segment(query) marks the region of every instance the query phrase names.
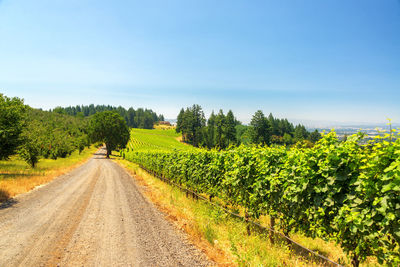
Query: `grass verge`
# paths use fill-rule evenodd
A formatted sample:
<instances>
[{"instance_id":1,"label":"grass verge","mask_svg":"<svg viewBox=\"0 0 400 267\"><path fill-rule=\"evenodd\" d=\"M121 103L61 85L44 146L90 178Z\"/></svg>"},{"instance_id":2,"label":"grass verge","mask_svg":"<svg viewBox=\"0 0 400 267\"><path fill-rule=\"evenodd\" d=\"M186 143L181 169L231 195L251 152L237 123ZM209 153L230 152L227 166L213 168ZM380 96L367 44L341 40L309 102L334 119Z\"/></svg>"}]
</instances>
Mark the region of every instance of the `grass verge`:
<instances>
[{"instance_id":1,"label":"grass verge","mask_svg":"<svg viewBox=\"0 0 400 267\"><path fill-rule=\"evenodd\" d=\"M145 187L144 193L148 199L152 202L162 211L167 214L167 218L172 222L180 229L186 232L193 243L207 255L218 266L321 266L321 263L316 262L311 258L306 258L295 253L288 247L286 243L275 244L271 244L268 237L262 234L255 234L247 235L246 223L231 217L224 212L213 207L202 201L197 201L191 198L177 188L167 184L156 178L140 168L138 165L122 159L116 156L117 161L121 166L125 167L140 184ZM295 239L305 241L311 247L318 244L319 240L314 241L306 240L300 236L295 236ZM329 244L334 252L340 254L334 244Z\"/></svg>"},{"instance_id":2,"label":"grass verge","mask_svg":"<svg viewBox=\"0 0 400 267\"><path fill-rule=\"evenodd\" d=\"M39 185L47 183L56 177L62 175L84 163L98 148L92 145L90 148L86 148L80 155L77 150L68 157L64 158L60 158L56 160L48 159L40 159L35 168L31 168L27 163L15 156L8 160L4 160L0 161L0 203L5 201L19 194L27 192Z\"/></svg>"}]
</instances>

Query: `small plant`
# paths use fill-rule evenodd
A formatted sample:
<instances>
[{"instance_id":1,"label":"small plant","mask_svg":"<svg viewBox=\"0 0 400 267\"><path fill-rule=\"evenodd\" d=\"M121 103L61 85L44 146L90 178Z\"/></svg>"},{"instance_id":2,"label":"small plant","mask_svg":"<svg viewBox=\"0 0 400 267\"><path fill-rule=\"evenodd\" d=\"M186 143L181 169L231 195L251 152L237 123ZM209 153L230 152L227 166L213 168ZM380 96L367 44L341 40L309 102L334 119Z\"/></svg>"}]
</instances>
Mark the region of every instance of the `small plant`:
<instances>
[{"instance_id":1,"label":"small plant","mask_svg":"<svg viewBox=\"0 0 400 267\"><path fill-rule=\"evenodd\" d=\"M214 244L214 240L218 239L217 238L216 233L212 226L211 226L209 222L208 225L207 223L204 229L204 235L208 242L213 245Z\"/></svg>"}]
</instances>

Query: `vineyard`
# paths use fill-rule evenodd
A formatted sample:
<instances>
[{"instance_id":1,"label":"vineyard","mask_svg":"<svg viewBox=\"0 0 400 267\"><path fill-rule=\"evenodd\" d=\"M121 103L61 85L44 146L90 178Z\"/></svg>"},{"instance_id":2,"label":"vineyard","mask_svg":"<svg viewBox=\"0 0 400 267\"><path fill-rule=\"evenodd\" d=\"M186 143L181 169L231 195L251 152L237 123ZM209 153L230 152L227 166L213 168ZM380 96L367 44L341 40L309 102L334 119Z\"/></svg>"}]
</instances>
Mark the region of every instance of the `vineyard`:
<instances>
[{"instance_id":1,"label":"vineyard","mask_svg":"<svg viewBox=\"0 0 400 267\"><path fill-rule=\"evenodd\" d=\"M311 148L298 146L287 148L283 146L269 147L233 147L224 151L193 149L174 150L165 143L147 136L149 145L135 142L135 132L129 147L123 154L127 160L134 162L195 192L223 200L229 207L243 207L247 215L255 220L261 216L268 215L276 229L287 235L297 232L313 238L318 237L328 241L335 241L347 253L353 265L357 266L368 257L376 257L381 264L400 265L400 139L395 140L390 134L376 138L365 146L360 144L361 134L349 137L345 142L339 141L335 132L326 135Z\"/></svg>"},{"instance_id":2,"label":"vineyard","mask_svg":"<svg viewBox=\"0 0 400 267\"><path fill-rule=\"evenodd\" d=\"M144 129L131 129L131 138L127 145L127 151L145 152L152 151L169 151L173 150L186 151L190 151L195 149L193 147L183 143L178 140L181 135L176 133L174 129L156 129L152 130Z\"/></svg>"}]
</instances>

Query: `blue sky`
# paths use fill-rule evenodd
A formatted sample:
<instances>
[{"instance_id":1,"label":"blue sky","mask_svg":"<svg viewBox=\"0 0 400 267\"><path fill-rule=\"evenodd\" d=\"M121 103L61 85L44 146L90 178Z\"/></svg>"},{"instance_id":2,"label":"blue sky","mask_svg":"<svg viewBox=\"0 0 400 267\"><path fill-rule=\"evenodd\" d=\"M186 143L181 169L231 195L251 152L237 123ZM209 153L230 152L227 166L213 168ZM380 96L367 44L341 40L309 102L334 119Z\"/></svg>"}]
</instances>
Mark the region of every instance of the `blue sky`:
<instances>
[{"instance_id":1,"label":"blue sky","mask_svg":"<svg viewBox=\"0 0 400 267\"><path fill-rule=\"evenodd\" d=\"M400 0L283 0L278 1L200 0L118 1L52 0L46 1L0 0L0 92L10 96L18 96L34 107L49 108L80 104L105 104L151 108L169 118L175 118L180 108L197 103L203 107L207 115L211 110L232 109L240 121L249 121L253 113L258 109L295 120L315 121L364 122L384 122L388 116L398 123L400 118Z\"/></svg>"}]
</instances>

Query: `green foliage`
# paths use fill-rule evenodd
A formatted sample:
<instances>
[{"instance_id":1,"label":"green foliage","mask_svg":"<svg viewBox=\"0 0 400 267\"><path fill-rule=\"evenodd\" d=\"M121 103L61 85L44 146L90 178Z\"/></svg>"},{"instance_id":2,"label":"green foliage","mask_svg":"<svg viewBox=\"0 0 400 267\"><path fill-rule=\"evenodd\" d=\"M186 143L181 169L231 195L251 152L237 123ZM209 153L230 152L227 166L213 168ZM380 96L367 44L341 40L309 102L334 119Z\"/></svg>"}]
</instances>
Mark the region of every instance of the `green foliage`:
<instances>
[{"instance_id":1,"label":"green foliage","mask_svg":"<svg viewBox=\"0 0 400 267\"><path fill-rule=\"evenodd\" d=\"M15 153L15 152L18 147L22 142L21 135L24 125L23 125L26 108L24 105L22 100L18 98L9 98L0 93L0 159L5 159L9 156Z\"/></svg>"},{"instance_id":2,"label":"green foliage","mask_svg":"<svg viewBox=\"0 0 400 267\"><path fill-rule=\"evenodd\" d=\"M318 130L314 130L314 131L310 133L308 137L311 142L314 143L321 139L322 137L320 133L319 134Z\"/></svg>"},{"instance_id":3,"label":"green foliage","mask_svg":"<svg viewBox=\"0 0 400 267\"><path fill-rule=\"evenodd\" d=\"M164 115L158 115L150 109L139 108L136 110L131 107L127 110L121 106L117 107L101 105L94 105L92 104L88 106L72 106L64 108L62 107L57 107L53 109L53 112L61 114L65 114L80 117L78 118L87 117L93 115L99 112L110 111L115 111L123 117L129 127L136 128L152 129L154 124L159 121L164 121Z\"/></svg>"},{"instance_id":4,"label":"green foliage","mask_svg":"<svg viewBox=\"0 0 400 267\"><path fill-rule=\"evenodd\" d=\"M206 132L207 136L206 141L206 145L209 149L210 148L214 147L216 143L215 139L215 135L216 117L214 113L214 111L213 110L207 122L207 128Z\"/></svg>"},{"instance_id":5,"label":"green foliage","mask_svg":"<svg viewBox=\"0 0 400 267\"><path fill-rule=\"evenodd\" d=\"M268 121L261 110L258 110L253 116L251 122L250 121L251 130L250 134L251 140L252 143L257 144L262 144L266 145L270 144L270 137L271 133L270 128Z\"/></svg>"},{"instance_id":6,"label":"green foliage","mask_svg":"<svg viewBox=\"0 0 400 267\"><path fill-rule=\"evenodd\" d=\"M41 157L56 159L59 157L65 157L71 154L75 150L79 148L81 152L89 144L86 132L86 123L84 119L65 115L65 110L61 109L55 109L55 112L48 112L31 108L28 106L23 105L23 101L17 98L9 98L0 94L0 159L4 159L18 151L21 158L25 160L33 168Z\"/></svg>"},{"instance_id":7,"label":"green foliage","mask_svg":"<svg viewBox=\"0 0 400 267\"><path fill-rule=\"evenodd\" d=\"M40 147L38 137L35 133L31 132L28 134L25 133L23 145L20 148L19 152L19 156L34 169L35 166L38 162L41 155L40 152Z\"/></svg>"},{"instance_id":8,"label":"green foliage","mask_svg":"<svg viewBox=\"0 0 400 267\"><path fill-rule=\"evenodd\" d=\"M192 107L188 108L183 112L183 108L178 116L177 128L176 129L177 133L182 133L183 141L191 144L196 147L203 143L204 138L204 134L205 120L204 113L202 109L199 105L193 105Z\"/></svg>"},{"instance_id":9,"label":"green foliage","mask_svg":"<svg viewBox=\"0 0 400 267\"><path fill-rule=\"evenodd\" d=\"M345 142L339 141L335 133L332 132L322 137L314 146L299 144L290 148L283 146L264 147L248 146L241 146L224 151L211 150L173 151L126 152L125 158L137 163L192 190L214 196L234 206L243 206L251 217L256 218L266 213L277 219L276 227L287 234L293 231L299 231L310 237L316 237L336 241L354 261L363 260L369 256L376 256L380 262L395 265L400 264L400 135L393 142L388 141L389 136L377 138L366 145L361 145L362 134L351 136Z\"/></svg>"},{"instance_id":10,"label":"green foliage","mask_svg":"<svg viewBox=\"0 0 400 267\"><path fill-rule=\"evenodd\" d=\"M206 126L206 122L203 111L199 105L194 105L186 110L181 109L177 119L177 125L176 129L177 133L182 133L183 141L191 144L197 147L199 146L211 148L217 147L223 149L231 145L237 145L236 126L238 123L231 110L225 116L221 109L217 115L212 112Z\"/></svg>"},{"instance_id":11,"label":"green foliage","mask_svg":"<svg viewBox=\"0 0 400 267\"><path fill-rule=\"evenodd\" d=\"M26 161L31 166L34 168L40 157L47 158L56 159L60 157L64 158L71 154L74 151L78 149L82 151L85 146L89 146L86 130L87 126L85 120L58 113L43 111L31 108L27 108L25 127L22 133L22 143L19 150L20 157Z\"/></svg>"},{"instance_id":12,"label":"green foliage","mask_svg":"<svg viewBox=\"0 0 400 267\"><path fill-rule=\"evenodd\" d=\"M225 135L225 130L224 128L226 123L225 120L225 116L222 110L220 110L215 119L215 146L216 146L220 148L225 148L227 144L227 139Z\"/></svg>"},{"instance_id":13,"label":"green foliage","mask_svg":"<svg viewBox=\"0 0 400 267\"><path fill-rule=\"evenodd\" d=\"M195 150L196 148L187 144L178 141L178 138L182 135L176 133L174 129L131 129L131 138L127 145L127 151L161 151L184 150Z\"/></svg>"},{"instance_id":14,"label":"green foliage","mask_svg":"<svg viewBox=\"0 0 400 267\"><path fill-rule=\"evenodd\" d=\"M304 140L308 138L310 133L308 132L304 126L299 124L299 125L296 126L294 130L294 138L296 142Z\"/></svg>"},{"instance_id":15,"label":"green foliage","mask_svg":"<svg viewBox=\"0 0 400 267\"><path fill-rule=\"evenodd\" d=\"M214 245L214 240L218 239L215 231L210 223L208 223L204 228L204 235L206 239L210 244Z\"/></svg>"},{"instance_id":16,"label":"green foliage","mask_svg":"<svg viewBox=\"0 0 400 267\"><path fill-rule=\"evenodd\" d=\"M245 125L239 124L235 126L236 130L236 139L238 143L238 145L242 144L247 145L249 145L251 141L250 138L250 127Z\"/></svg>"},{"instance_id":17,"label":"green foliage","mask_svg":"<svg viewBox=\"0 0 400 267\"><path fill-rule=\"evenodd\" d=\"M27 159L29 154L34 155L37 147L39 151L39 157L55 159L60 157L65 158L77 149L82 149L86 146L90 145L87 135L87 123L85 119L83 119L67 115L29 108L28 107L24 131L23 129L24 142L20 151L21 156Z\"/></svg>"},{"instance_id":18,"label":"green foliage","mask_svg":"<svg viewBox=\"0 0 400 267\"><path fill-rule=\"evenodd\" d=\"M111 151L120 148L124 148L129 140L129 129L123 117L116 112L110 111L106 111L97 113L91 117L90 124L89 126L91 139L94 142L103 142L106 144L107 154L107 158L111 153Z\"/></svg>"},{"instance_id":19,"label":"green foliage","mask_svg":"<svg viewBox=\"0 0 400 267\"><path fill-rule=\"evenodd\" d=\"M291 145L293 143L293 139L291 135L287 133L284 133L283 137L282 140L283 138L283 143L286 145Z\"/></svg>"},{"instance_id":20,"label":"green foliage","mask_svg":"<svg viewBox=\"0 0 400 267\"><path fill-rule=\"evenodd\" d=\"M380 262L388 262L396 265L400 265L400 155L400 145L399 134L395 142L390 142L391 134L384 135L376 138L374 143L366 146L365 151L360 157L361 166L359 178L351 184L355 188L348 197L350 199L340 210L340 216L335 220L340 232L338 239L345 238L346 251L351 251L362 259L367 255L376 254Z\"/></svg>"},{"instance_id":21,"label":"green foliage","mask_svg":"<svg viewBox=\"0 0 400 267\"><path fill-rule=\"evenodd\" d=\"M226 116L221 109L216 116L212 111L206 125L203 112L200 106L194 105L186 110L182 109L178 115L177 120L176 132L183 134L183 141L198 147L198 146L210 148L226 149L227 147L242 144L262 144L267 145L271 144L286 145L291 145L298 142L311 146L322 137L317 130L310 134L303 125L297 125L296 128L286 119L275 119L271 113L268 117L265 117L262 111L258 110L254 115L249 126L242 125L234 116L233 112L229 110Z\"/></svg>"}]
</instances>

